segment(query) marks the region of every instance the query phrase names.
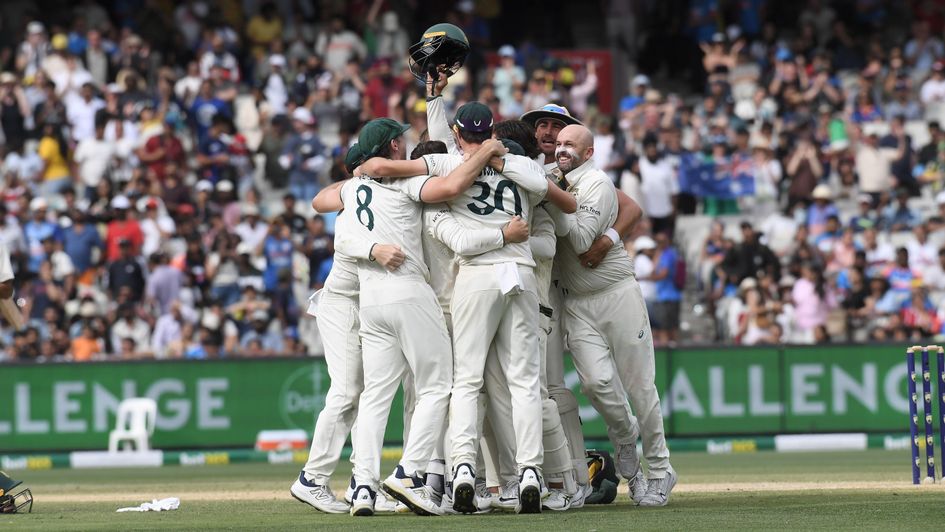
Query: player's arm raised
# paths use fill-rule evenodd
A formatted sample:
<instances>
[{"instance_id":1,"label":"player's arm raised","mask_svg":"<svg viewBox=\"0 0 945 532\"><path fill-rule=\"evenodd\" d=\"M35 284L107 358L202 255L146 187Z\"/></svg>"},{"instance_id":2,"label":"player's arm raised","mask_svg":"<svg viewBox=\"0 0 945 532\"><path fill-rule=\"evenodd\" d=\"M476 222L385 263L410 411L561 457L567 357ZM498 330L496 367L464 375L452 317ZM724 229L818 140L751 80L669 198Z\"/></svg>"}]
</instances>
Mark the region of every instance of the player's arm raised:
<instances>
[{"instance_id":1,"label":"player's arm raised","mask_svg":"<svg viewBox=\"0 0 945 532\"><path fill-rule=\"evenodd\" d=\"M445 176L435 176L428 179L421 189L421 200L426 203L433 203L449 201L457 197L464 191L469 188L489 162L492 157L505 155L508 151L502 143L497 140L489 139L482 143L479 149L464 162Z\"/></svg>"},{"instance_id":2,"label":"player's arm raised","mask_svg":"<svg viewBox=\"0 0 945 532\"><path fill-rule=\"evenodd\" d=\"M431 76L427 74L427 105L426 110L427 114L428 132L430 140L441 141L445 143L447 147L447 152L451 154L458 154L459 152L455 139L450 128L449 121L446 114L444 101L441 96L443 90L448 83L446 74L441 72L437 81L433 83Z\"/></svg>"}]
</instances>

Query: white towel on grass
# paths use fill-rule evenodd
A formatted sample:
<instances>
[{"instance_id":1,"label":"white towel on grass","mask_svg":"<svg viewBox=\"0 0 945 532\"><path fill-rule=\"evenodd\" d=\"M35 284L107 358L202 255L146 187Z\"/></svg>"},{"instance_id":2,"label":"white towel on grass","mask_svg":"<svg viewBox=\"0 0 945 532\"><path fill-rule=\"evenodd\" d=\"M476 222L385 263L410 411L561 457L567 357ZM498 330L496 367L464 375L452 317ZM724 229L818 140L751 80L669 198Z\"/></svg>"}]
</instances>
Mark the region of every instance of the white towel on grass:
<instances>
[{"instance_id":1,"label":"white towel on grass","mask_svg":"<svg viewBox=\"0 0 945 532\"><path fill-rule=\"evenodd\" d=\"M133 512L162 511L177 510L180 504L179 498L173 497L162 499L155 499L150 502L143 503L139 506L133 507L120 508L115 512Z\"/></svg>"}]
</instances>

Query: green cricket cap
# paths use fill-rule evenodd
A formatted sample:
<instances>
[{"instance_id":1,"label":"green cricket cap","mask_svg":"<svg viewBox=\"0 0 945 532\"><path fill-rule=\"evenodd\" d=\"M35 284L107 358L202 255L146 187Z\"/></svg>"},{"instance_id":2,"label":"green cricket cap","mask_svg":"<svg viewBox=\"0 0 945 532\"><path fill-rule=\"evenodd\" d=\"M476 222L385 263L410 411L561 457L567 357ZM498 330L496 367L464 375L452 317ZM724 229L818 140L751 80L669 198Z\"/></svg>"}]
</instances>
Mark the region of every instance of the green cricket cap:
<instances>
[{"instance_id":1,"label":"green cricket cap","mask_svg":"<svg viewBox=\"0 0 945 532\"><path fill-rule=\"evenodd\" d=\"M363 126L358 137L358 142L364 159L370 158L380 151L384 145L401 135L410 128L409 124L403 124L389 118L381 118L372 120Z\"/></svg>"}]
</instances>

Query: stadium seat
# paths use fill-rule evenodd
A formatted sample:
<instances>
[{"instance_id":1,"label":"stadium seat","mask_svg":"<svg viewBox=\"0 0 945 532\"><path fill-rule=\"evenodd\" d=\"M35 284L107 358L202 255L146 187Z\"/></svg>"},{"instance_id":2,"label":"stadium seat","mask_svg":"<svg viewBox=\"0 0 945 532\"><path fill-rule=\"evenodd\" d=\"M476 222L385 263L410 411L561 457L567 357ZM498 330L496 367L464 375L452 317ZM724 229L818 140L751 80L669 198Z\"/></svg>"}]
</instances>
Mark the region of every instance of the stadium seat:
<instances>
[{"instance_id":1,"label":"stadium seat","mask_svg":"<svg viewBox=\"0 0 945 532\"><path fill-rule=\"evenodd\" d=\"M134 451L146 451L150 449L150 437L154 434L157 411L157 403L151 398L132 398L123 400L119 405L116 418L116 428L110 432L108 449L110 453L118 452L120 443L127 442L134 442Z\"/></svg>"}]
</instances>

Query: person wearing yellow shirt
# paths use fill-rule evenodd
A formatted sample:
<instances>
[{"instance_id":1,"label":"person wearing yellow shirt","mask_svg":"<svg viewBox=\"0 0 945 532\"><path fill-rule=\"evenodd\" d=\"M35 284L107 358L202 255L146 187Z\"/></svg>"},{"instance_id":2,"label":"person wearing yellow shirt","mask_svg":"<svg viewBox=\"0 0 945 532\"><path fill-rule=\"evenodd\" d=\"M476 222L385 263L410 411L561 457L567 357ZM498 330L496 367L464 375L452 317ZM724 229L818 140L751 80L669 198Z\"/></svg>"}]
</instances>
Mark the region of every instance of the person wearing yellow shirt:
<instances>
[{"instance_id":1,"label":"person wearing yellow shirt","mask_svg":"<svg viewBox=\"0 0 945 532\"><path fill-rule=\"evenodd\" d=\"M258 14L254 15L247 24L246 33L253 46L252 49L253 56L258 59L262 58L267 52L272 41L281 37L283 29L282 21L279 17L274 3L270 2L266 2L261 8Z\"/></svg>"},{"instance_id":2,"label":"person wearing yellow shirt","mask_svg":"<svg viewBox=\"0 0 945 532\"><path fill-rule=\"evenodd\" d=\"M42 179L42 194L46 196L59 194L62 189L70 184L69 148L58 124L48 123L44 125L43 135L36 150L43 162Z\"/></svg>"}]
</instances>

